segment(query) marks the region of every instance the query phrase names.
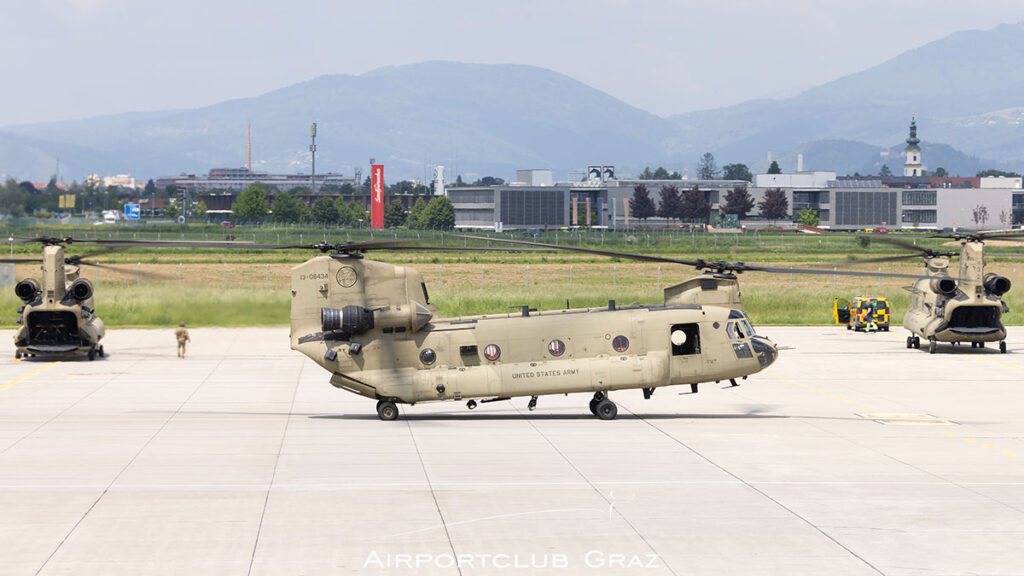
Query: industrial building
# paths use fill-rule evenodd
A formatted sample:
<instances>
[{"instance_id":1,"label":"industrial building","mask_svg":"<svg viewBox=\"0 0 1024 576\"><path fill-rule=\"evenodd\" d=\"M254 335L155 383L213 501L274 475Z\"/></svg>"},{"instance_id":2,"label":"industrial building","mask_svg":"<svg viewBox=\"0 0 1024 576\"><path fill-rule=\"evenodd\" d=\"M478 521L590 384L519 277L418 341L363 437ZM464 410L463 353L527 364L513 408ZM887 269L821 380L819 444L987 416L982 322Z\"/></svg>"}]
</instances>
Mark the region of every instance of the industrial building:
<instances>
[{"instance_id":1,"label":"industrial building","mask_svg":"<svg viewBox=\"0 0 1024 576\"><path fill-rule=\"evenodd\" d=\"M452 188L447 191L456 211L456 226L462 228L555 228L573 226L597 226L620 229L639 225L661 227L679 225L679 220L652 218L641 223L629 213L628 205L636 186L643 184L656 203L664 186L673 186L682 192L698 187L711 205L711 223L717 220L726 193L738 187L746 188L756 203L760 203L768 190L779 189L785 192L789 207L788 220L807 208L818 214L820 228L851 230L868 228L975 229L1003 228L1024 223L1024 190L1021 177L928 177L917 135L916 119L912 119L906 149L903 175L861 178L839 177L835 171L803 171L800 158L796 174L756 174L753 183L740 180L639 180L615 178L613 166L588 166L588 179L580 182L553 182L550 170L519 170L516 182L501 186ZM770 225L767 221L758 218L756 209L742 225L755 228Z\"/></svg>"},{"instance_id":2,"label":"industrial building","mask_svg":"<svg viewBox=\"0 0 1024 576\"><path fill-rule=\"evenodd\" d=\"M252 171L246 168L213 168L205 177L192 174L158 178L155 183L158 188L165 188L172 184L179 190L190 194L203 193L214 191L240 191L252 184L259 183L274 187L281 191L287 191L302 187L313 189L313 180L311 174L274 174ZM354 177L331 173L316 174L315 181L318 190L326 186L357 185Z\"/></svg>"}]
</instances>

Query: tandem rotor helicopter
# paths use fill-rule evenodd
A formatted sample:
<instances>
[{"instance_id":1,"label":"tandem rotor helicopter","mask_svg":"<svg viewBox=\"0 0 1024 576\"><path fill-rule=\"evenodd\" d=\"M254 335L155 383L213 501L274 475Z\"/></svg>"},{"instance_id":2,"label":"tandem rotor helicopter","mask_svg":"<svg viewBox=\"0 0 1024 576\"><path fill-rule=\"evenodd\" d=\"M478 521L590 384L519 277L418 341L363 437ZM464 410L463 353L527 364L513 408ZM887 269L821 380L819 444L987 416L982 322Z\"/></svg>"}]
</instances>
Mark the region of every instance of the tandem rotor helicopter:
<instances>
[{"instance_id":1,"label":"tandem rotor helicopter","mask_svg":"<svg viewBox=\"0 0 1024 576\"><path fill-rule=\"evenodd\" d=\"M16 239L20 242L40 242L43 246L42 258L36 259L0 259L1 263L21 263L42 262L40 278L25 278L15 285L15 293L24 303L18 310L19 316L16 322L21 325L14 335L15 358L38 356L64 358L84 351L90 361L105 355L104 349L100 341L106 333L103 321L95 315L94 292L92 282L78 276L82 265L103 266L98 264L87 262L79 255L65 257L64 246L73 242L70 238Z\"/></svg>"},{"instance_id":2,"label":"tandem rotor helicopter","mask_svg":"<svg viewBox=\"0 0 1024 576\"><path fill-rule=\"evenodd\" d=\"M626 389L641 389L646 400L660 387L687 383L695 393L698 383L745 378L770 366L778 357L778 347L767 338L757 334L743 311L737 274L750 271L807 274L835 274L831 271L771 267L739 262L684 260L524 241L463 236L466 240L497 242L551 250L564 250L695 267L699 275L664 289L664 303L620 306L611 300L606 307L539 311L523 305L518 312L438 319L421 274L412 268L368 260L362 254L375 248L432 250L434 248L357 243L311 246L325 253L292 269L291 346L330 372L333 386L376 400L378 417L393 421L399 414L397 405L439 401L465 401L469 410L481 403L530 396L529 409L533 411L541 394L593 393L589 410L601 419L611 420L618 412L608 393ZM839 275L875 276L879 274L857 271L838 271ZM890 277L921 279L921 275L881 274Z\"/></svg>"},{"instance_id":3,"label":"tandem rotor helicopter","mask_svg":"<svg viewBox=\"0 0 1024 576\"><path fill-rule=\"evenodd\" d=\"M621 306L610 300L607 307L539 311L522 305L517 312L439 319L421 274L411 267L370 260L363 255L373 250L422 251L499 250L491 246L444 247L413 245L398 240L304 245L266 245L208 242L44 239L43 284L23 279L15 291L26 302L22 327L14 337L20 353L67 353L84 350L102 356L102 323L93 313L91 284L76 276L81 257L64 258L62 246L73 242L117 249L144 246L262 250L316 250L322 254L292 268L290 345L329 372L333 386L376 400L379 419L394 420L399 416L398 404L462 400L470 410L483 403L530 396L529 410L536 408L539 395L591 393L590 412L605 421L617 417L617 406L608 396L613 390L640 389L648 400L659 387L688 383L694 393L700 383L747 378L774 363L780 349L768 338L758 335L743 311L737 273L755 272L909 278L925 279L918 275L773 267L741 262L687 260L514 240L463 236L468 241L513 244L535 249L572 251L643 261L676 264L696 268L698 275L664 289L663 303Z\"/></svg>"},{"instance_id":4,"label":"tandem rotor helicopter","mask_svg":"<svg viewBox=\"0 0 1024 576\"><path fill-rule=\"evenodd\" d=\"M987 342L998 342L1001 354L1006 352L1006 329L1001 320L1003 314L1010 309L1000 298L1011 289L1011 280L993 273L985 273L984 239L1010 239L1024 237L1024 233L998 232L987 233L941 234L926 237L959 240L962 246L959 252L942 252L920 247L906 240L888 237L875 239L915 252L907 255L855 261L859 263L895 261L923 257L927 277L920 279L907 289L911 294L909 308L904 317L903 325L911 334L906 341L907 348L920 348L922 339L926 340L928 353L935 354L939 342L958 344L969 341L973 348L984 348ZM949 275L950 258L959 257L959 269L956 278ZM1019 256L1006 253L1002 256ZM989 254L997 257L1001 254Z\"/></svg>"}]
</instances>

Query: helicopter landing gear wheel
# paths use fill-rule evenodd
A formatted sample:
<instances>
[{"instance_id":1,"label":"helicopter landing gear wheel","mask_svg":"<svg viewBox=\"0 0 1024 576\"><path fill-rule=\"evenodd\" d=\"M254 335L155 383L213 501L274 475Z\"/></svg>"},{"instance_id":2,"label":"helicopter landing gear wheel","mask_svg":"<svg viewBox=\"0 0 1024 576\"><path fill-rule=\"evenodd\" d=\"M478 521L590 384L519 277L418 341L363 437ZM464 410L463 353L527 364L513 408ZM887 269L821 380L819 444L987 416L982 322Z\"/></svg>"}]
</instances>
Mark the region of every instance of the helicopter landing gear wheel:
<instances>
[{"instance_id":1,"label":"helicopter landing gear wheel","mask_svg":"<svg viewBox=\"0 0 1024 576\"><path fill-rule=\"evenodd\" d=\"M906 340L906 348L910 349L913 348L913 337L909 336L908 336Z\"/></svg>"},{"instance_id":2,"label":"helicopter landing gear wheel","mask_svg":"<svg viewBox=\"0 0 1024 576\"><path fill-rule=\"evenodd\" d=\"M593 415L597 416L597 404L606 397L604 395L602 392L596 392L593 397L589 404L589 409Z\"/></svg>"},{"instance_id":3,"label":"helicopter landing gear wheel","mask_svg":"<svg viewBox=\"0 0 1024 576\"><path fill-rule=\"evenodd\" d=\"M929 341L928 348L928 352L929 354L933 354L936 352L937 348L937 343L935 339L930 339Z\"/></svg>"},{"instance_id":4,"label":"helicopter landing gear wheel","mask_svg":"<svg viewBox=\"0 0 1024 576\"><path fill-rule=\"evenodd\" d=\"M471 410L475 409L477 406L477 402L474 400L469 400L467 403L467 407L470 411Z\"/></svg>"},{"instance_id":5,"label":"helicopter landing gear wheel","mask_svg":"<svg viewBox=\"0 0 1024 576\"><path fill-rule=\"evenodd\" d=\"M528 404L528 410L533 412L536 408L537 404L537 396L532 396Z\"/></svg>"},{"instance_id":6,"label":"helicopter landing gear wheel","mask_svg":"<svg viewBox=\"0 0 1024 576\"><path fill-rule=\"evenodd\" d=\"M100 345L97 349L97 353L100 358L104 358L105 357L105 353L104 349L102 345Z\"/></svg>"},{"instance_id":7,"label":"helicopter landing gear wheel","mask_svg":"<svg viewBox=\"0 0 1024 576\"><path fill-rule=\"evenodd\" d=\"M999 343L999 347L1000 353L1006 353L1006 345L1005 341L1000 341Z\"/></svg>"},{"instance_id":8,"label":"helicopter landing gear wheel","mask_svg":"<svg viewBox=\"0 0 1024 576\"><path fill-rule=\"evenodd\" d=\"M22 355L20 351L16 351L15 355L15 359L21 359Z\"/></svg>"},{"instance_id":9,"label":"helicopter landing gear wheel","mask_svg":"<svg viewBox=\"0 0 1024 576\"><path fill-rule=\"evenodd\" d=\"M595 405L595 412L598 417L603 420L611 420L615 418L617 414L617 405L609 399L604 398Z\"/></svg>"},{"instance_id":10,"label":"helicopter landing gear wheel","mask_svg":"<svg viewBox=\"0 0 1024 576\"><path fill-rule=\"evenodd\" d=\"M386 421L392 421L397 419L399 412L397 406L394 402L386 400L380 400L377 405L377 412L380 419Z\"/></svg>"},{"instance_id":11,"label":"helicopter landing gear wheel","mask_svg":"<svg viewBox=\"0 0 1024 576\"><path fill-rule=\"evenodd\" d=\"M920 337L916 336L914 336L914 345L915 349L920 349Z\"/></svg>"},{"instance_id":12,"label":"helicopter landing gear wheel","mask_svg":"<svg viewBox=\"0 0 1024 576\"><path fill-rule=\"evenodd\" d=\"M94 347L90 348L87 354L88 360L92 361L95 360L96 354L96 349L97 348Z\"/></svg>"},{"instance_id":13,"label":"helicopter landing gear wheel","mask_svg":"<svg viewBox=\"0 0 1024 576\"><path fill-rule=\"evenodd\" d=\"M985 348L985 342L978 342L978 347L981 348Z\"/></svg>"}]
</instances>

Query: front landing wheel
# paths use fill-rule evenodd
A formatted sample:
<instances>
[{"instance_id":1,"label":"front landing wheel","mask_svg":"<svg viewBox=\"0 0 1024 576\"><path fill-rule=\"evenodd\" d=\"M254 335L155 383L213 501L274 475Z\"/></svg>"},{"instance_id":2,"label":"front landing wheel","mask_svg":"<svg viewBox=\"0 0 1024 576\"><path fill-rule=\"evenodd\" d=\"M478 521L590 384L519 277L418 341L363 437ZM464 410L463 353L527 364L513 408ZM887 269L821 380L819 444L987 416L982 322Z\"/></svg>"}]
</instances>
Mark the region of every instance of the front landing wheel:
<instances>
[{"instance_id":1,"label":"front landing wheel","mask_svg":"<svg viewBox=\"0 0 1024 576\"><path fill-rule=\"evenodd\" d=\"M598 417L603 420L613 420L617 415L617 405L613 402L606 398L598 402L595 406L595 412Z\"/></svg>"},{"instance_id":2,"label":"front landing wheel","mask_svg":"<svg viewBox=\"0 0 1024 576\"><path fill-rule=\"evenodd\" d=\"M929 340L928 348L928 352L929 354L933 354L936 352L937 348L937 341L933 339Z\"/></svg>"},{"instance_id":3,"label":"front landing wheel","mask_svg":"<svg viewBox=\"0 0 1024 576\"><path fill-rule=\"evenodd\" d=\"M95 347L91 347L93 348L90 348L87 354L88 360L92 361L95 360L96 356L96 351Z\"/></svg>"},{"instance_id":4,"label":"front landing wheel","mask_svg":"<svg viewBox=\"0 0 1024 576\"><path fill-rule=\"evenodd\" d=\"M377 412L380 419L386 421L392 421L397 419L399 412L397 406L393 401L382 400L377 403Z\"/></svg>"},{"instance_id":5,"label":"front landing wheel","mask_svg":"<svg viewBox=\"0 0 1024 576\"><path fill-rule=\"evenodd\" d=\"M999 343L999 347L1000 353L1006 353L1007 348L1006 345L1005 341L1000 341Z\"/></svg>"}]
</instances>

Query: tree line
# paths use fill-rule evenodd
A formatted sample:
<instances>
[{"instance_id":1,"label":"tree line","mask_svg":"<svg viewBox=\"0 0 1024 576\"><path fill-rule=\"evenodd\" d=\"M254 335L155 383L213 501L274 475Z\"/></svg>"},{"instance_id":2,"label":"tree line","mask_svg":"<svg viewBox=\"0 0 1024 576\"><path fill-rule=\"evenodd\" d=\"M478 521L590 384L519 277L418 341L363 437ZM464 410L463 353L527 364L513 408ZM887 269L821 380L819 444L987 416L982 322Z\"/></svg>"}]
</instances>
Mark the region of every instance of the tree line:
<instances>
[{"instance_id":1,"label":"tree line","mask_svg":"<svg viewBox=\"0 0 1024 576\"><path fill-rule=\"evenodd\" d=\"M705 193L697 186L681 192L678 187L671 185L662 186L659 192L660 201L656 204L645 184L637 184L634 188L632 197L629 202L630 215L642 221L654 217L658 217L692 223L697 222L706 224L710 222L711 206ZM740 219L746 218L755 209L755 201L745 186L737 186L725 194L724 202L720 203L721 213L734 214ZM756 204L759 216L770 221L784 218L788 215L789 205L784 189L774 188L766 191L762 201Z\"/></svg>"},{"instance_id":2,"label":"tree line","mask_svg":"<svg viewBox=\"0 0 1024 576\"><path fill-rule=\"evenodd\" d=\"M309 206L293 192L276 191L261 183L254 183L243 190L234 201L231 214L238 221L244 223L260 223L270 220L281 223L298 223L313 222L326 226L344 226L361 227L370 225L370 214L359 201L346 201L343 196L335 198L319 197ZM397 198L385 205L383 216L385 227L406 227L413 229L449 230L454 228L455 220L454 208L450 200L443 196L428 197L420 196L408 211ZM273 191L273 201L267 199Z\"/></svg>"}]
</instances>

